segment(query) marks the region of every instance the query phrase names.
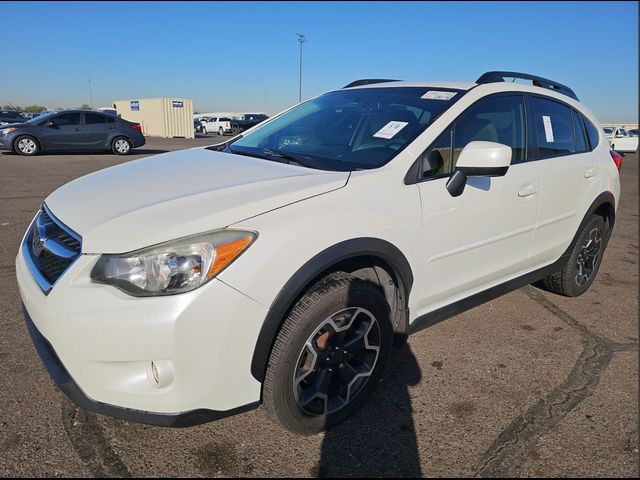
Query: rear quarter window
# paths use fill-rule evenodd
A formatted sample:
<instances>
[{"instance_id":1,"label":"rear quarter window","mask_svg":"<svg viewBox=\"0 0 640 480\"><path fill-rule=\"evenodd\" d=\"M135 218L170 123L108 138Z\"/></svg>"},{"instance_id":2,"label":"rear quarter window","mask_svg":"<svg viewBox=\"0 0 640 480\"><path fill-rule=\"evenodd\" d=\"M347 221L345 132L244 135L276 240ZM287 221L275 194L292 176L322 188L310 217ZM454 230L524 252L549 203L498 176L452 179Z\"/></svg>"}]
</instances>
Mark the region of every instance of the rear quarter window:
<instances>
[{"instance_id":1,"label":"rear quarter window","mask_svg":"<svg viewBox=\"0 0 640 480\"><path fill-rule=\"evenodd\" d=\"M594 126L592 122L583 115L581 115L584 123L587 134L587 136L591 150L595 149L599 143L599 133L598 129Z\"/></svg>"}]
</instances>

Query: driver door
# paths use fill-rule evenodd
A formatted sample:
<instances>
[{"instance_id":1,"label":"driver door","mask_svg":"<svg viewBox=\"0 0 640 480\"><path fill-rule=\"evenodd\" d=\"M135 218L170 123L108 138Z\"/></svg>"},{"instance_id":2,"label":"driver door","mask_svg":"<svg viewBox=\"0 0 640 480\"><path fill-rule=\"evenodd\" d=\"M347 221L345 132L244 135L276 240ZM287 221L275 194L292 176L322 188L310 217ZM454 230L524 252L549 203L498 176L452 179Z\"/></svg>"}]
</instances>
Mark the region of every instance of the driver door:
<instances>
[{"instance_id":1,"label":"driver door","mask_svg":"<svg viewBox=\"0 0 640 480\"><path fill-rule=\"evenodd\" d=\"M81 147L80 138L82 129L80 112L70 112L68 113L62 113L49 119L50 125L42 127L42 139L43 149L48 150L71 150Z\"/></svg>"},{"instance_id":2,"label":"driver door","mask_svg":"<svg viewBox=\"0 0 640 480\"><path fill-rule=\"evenodd\" d=\"M536 217L539 206L540 179L536 162L527 162L527 141L525 105L523 95L495 95L480 100L451 125L421 157L421 178L417 185L420 191L422 214L422 246L419 282L413 289L419 297L414 305L419 316L467 297L517 276L525 265L536 224ZM495 142L512 147L511 164L506 174L500 177L470 177L462 195L454 198L447 191L446 184L462 150L469 142L479 140Z\"/></svg>"}]
</instances>

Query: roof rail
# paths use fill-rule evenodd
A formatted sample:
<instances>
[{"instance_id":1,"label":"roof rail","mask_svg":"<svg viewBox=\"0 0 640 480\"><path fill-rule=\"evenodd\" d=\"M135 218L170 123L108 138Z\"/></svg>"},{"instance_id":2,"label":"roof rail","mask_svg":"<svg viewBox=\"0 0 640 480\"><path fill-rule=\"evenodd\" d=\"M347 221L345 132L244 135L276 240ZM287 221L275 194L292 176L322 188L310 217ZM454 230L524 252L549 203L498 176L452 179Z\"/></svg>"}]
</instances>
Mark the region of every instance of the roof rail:
<instances>
[{"instance_id":1,"label":"roof rail","mask_svg":"<svg viewBox=\"0 0 640 480\"><path fill-rule=\"evenodd\" d=\"M388 79L361 79L352 82L344 87L342 88L348 88L365 85L390 82L396 82L400 80Z\"/></svg>"},{"instance_id":2,"label":"roof rail","mask_svg":"<svg viewBox=\"0 0 640 480\"><path fill-rule=\"evenodd\" d=\"M559 92L572 98L578 101L578 98L571 88L552 80L520 72L496 71L491 71L485 73L476 80L476 84L482 84L498 82L503 82L505 77L510 78L526 80L531 80L533 85Z\"/></svg>"}]
</instances>

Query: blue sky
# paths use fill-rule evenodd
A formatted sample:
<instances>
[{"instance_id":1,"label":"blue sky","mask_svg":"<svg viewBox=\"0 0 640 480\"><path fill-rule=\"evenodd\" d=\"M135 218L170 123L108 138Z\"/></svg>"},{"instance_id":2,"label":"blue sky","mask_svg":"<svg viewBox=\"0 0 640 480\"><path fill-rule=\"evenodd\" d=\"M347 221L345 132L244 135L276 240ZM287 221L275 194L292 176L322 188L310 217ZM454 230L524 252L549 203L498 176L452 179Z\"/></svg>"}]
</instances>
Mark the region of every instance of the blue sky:
<instances>
[{"instance_id":1,"label":"blue sky","mask_svg":"<svg viewBox=\"0 0 640 480\"><path fill-rule=\"evenodd\" d=\"M197 111L266 111L272 114L298 101L299 44L295 33L305 33L309 41L304 47L303 99L340 87L355 79L369 77L414 80L450 80L473 81L486 70L517 70L548 77L572 87L584 103L592 109L601 121L637 122L638 112L638 4L634 2L136 2L0 2L0 28L5 46L0 85L0 104L40 104L52 107L75 107L89 102L88 78L92 84L94 106L109 106L112 100L164 96L192 98Z\"/></svg>"}]
</instances>

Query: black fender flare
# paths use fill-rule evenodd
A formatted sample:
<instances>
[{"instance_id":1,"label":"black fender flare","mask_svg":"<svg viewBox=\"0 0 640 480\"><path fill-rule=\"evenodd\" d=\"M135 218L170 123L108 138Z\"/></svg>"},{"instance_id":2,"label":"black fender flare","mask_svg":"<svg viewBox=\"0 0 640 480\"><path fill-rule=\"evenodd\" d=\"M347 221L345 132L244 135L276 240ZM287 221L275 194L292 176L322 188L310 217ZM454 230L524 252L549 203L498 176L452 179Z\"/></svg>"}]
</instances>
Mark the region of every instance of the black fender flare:
<instances>
[{"instance_id":1,"label":"black fender flare","mask_svg":"<svg viewBox=\"0 0 640 480\"><path fill-rule=\"evenodd\" d=\"M342 261L361 256L370 256L379 258L389 265L404 292L405 304L413 283L413 274L409 263L403 253L395 246L389 242L381 239L364 237L344 241L327 248L310 259L290 278L277 295L268 311L257 339L251 365L251 375L260 382L264 381L268 361L275 339L288 312L295 302L304 292L312 281L323 272Z\"/></svg>"}]
</instances>

